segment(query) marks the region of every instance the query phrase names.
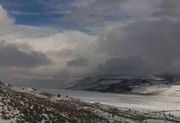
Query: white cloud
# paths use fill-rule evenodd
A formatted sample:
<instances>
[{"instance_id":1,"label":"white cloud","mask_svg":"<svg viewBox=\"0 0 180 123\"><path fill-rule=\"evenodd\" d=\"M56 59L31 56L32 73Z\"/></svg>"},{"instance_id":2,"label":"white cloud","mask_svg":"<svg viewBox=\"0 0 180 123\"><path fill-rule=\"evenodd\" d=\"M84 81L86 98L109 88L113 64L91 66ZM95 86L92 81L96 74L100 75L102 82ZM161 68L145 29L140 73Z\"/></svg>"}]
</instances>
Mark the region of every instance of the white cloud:
<instances>
[{"instance_id":1,"label":"white cloud","mask_svg":"<svg viewBox=\"0 0 180 123\"><path fill-rule=\"evenodd\" d=\"M77 31L71 31L57 32L50 34L49 33L46 37L43 33L42 35L43 30L42 29L38 36L38 33L35 34L35 36L29 37L27 32L27 36L24 36L18 34L20 33L15 33L10 35L6 35L4 38L4 41L6 38L9 43L17 43L20 49L25 51L28 52L28 50L32 50L40 52L45 54L50 58L52 59L54 63L50 65L40 69L39 68L34 71L38 72L45 71L44 69L48 69L48 71L46 71L46 75L51 73L56 74L61 71L69 69L69 71L74 71L72 70L76 68L67 68L66 63L71 60L75 59L77 57L83 57L87 58L91 62L90 66L85 66L87 67L82 69L89 69L96 64L97 64L98 60L94 59L95 54L98 56L95 51L96 51L96 44L97 36L89 35L85 33ZM47 31L48 30L44 30L45 35ZM27 48L27 46L30 46L30 49ZM76 70L75 72L71 74L77 73L78 74Z\"/></svg>"},{"instance_id":2,"label":"white cloud","mask_svg":"<svg viewBox=\"0 0 180 123\"><path fill-rule=\"evenodd\" d=\"M4 26L0 30L1 33L0 40L12 45L17 48L18 51L31 54L33 52L31 51L38 53L43 53L44 54L53 61L53 62L54 63L35 68L30 68L26 69L15 67L17 68L13 68L9 69L6 65L7 69L3 68L3 71L9 72L11 75L9 76L19 76L19 72L25 71L24 72L24 73L28 73L39 74L43 72L45 74L56 74L64 70L68 70L66 66L67 62L72 60L76 58L77 57L88 57L88 59L90 59L94 56L95 52L95 47L97 36L90 35L79 31L75 31L65 30L61 32L53 29L51 28L42 27L24 26L15 24L13 19L12 18L8 16L7 12L1 6L0 13L1 11L0 20L0 25ZM94 65L97 61L93 61L90 65ZM74 68L68 68L69 70L67 71L73 71ZM2 71L0 71L1 75L5 76L4 75ZM63 55L63 53L66 54L69 52L69 55ZM84 69L88 69L89 65L85 68L81 68ZM13 72L14 70L14 69L18 72ZM74 71L75 74L78 71Z\"/></svg>"},{"instance_id":3,"label":"white cloud","mask_svg":"<svg viewBox=\"0 0 180 123\"><path fill-rule=\"evenodd\" d=\"M12 18L9 17L7 12L0 4L0 21L1 25L2 23L6 24L4 23L8 24L12 24L13 22Z\"/></svg>"},{"instance_id":4,"label":"white cloud","mask_svg":"<svg viewBox=\"0 0 180 123\"><path fill-rule=\"evenodd\" d=\"M4 34L9 32L11 29L12 24L13 26L14 20L14 19L8 16L8 14L6 10L0 5L0 34Z\"/></svg>"}]
</instances>

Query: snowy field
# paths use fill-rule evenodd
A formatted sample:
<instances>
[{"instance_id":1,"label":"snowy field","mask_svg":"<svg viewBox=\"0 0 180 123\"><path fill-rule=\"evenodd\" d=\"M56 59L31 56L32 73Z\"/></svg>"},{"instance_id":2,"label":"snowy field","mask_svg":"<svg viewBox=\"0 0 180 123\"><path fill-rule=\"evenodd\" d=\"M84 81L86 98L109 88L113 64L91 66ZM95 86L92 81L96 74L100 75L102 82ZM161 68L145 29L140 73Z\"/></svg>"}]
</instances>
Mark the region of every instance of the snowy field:
<instances>
[{"instance_id":1,"label":"snowy field","mask_svg":"<svg viewBox=\"0 0 180 123\"><path fill-rule=\"evenodd\" d=\"M53 94L58 94L58 93L70 96L81 99L82 100L90 102L98 102L104 104L112 105L117 107L132 108L138 110L143 110L147 111L148 110L155 111L159 111L174 112L174 114L176 114L180 115L180 97L176 96L164 96L156 95L158 96L146 95L141 95L125 94L121 94L105 93L93 92L81 91L63 90L48 89L44 89L42 90Z\"/></svg>"}]
</instances>

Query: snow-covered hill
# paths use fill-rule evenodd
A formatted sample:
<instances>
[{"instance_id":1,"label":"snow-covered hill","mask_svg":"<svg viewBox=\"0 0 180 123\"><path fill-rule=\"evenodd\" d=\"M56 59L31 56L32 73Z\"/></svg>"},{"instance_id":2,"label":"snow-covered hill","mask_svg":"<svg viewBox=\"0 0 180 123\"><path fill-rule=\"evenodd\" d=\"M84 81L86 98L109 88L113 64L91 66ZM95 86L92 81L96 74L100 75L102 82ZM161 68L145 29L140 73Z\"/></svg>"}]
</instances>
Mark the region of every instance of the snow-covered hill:
<instances>
[{"instance_id":1,"label":"snow-covered hill","mask_svg":"<svg viewBox=\"0 0 180 123\"><path fill-rule=\"evenodd\" d=\"M1 83L0 84L0 123L39 123L153 123L157 122L166 123L175 123L180 122L180 118L171 114L167 114L166 112L161 111L151 112L147 112L137 111L132 109L126 108L118 108L111 106L101 104L97 103L90 103L81 101L77 99L66 96L58 95L54 95L39 91L35 89L29 88L21 88L15 87Z\"/></svg>"},{"instance_id":2,"label":"snow-covered hill","mask_svg":"<svg viewBox=\"0 0 180 123\"><path fill-rule=\"evenodd\" d=\"M71 87L67 87L70 89L82 90L95 91L104 92L123 93L132 93L151 94L155 94L165 90L167 88L173 84L176 85L180 84L180 78L179 76L165 75L150 75L152 76L146 75L125 75L121 74L123 75L106 76L92 77L88 77L80 80L74 84L73 83Z\"/></svg>"}]
</instances>

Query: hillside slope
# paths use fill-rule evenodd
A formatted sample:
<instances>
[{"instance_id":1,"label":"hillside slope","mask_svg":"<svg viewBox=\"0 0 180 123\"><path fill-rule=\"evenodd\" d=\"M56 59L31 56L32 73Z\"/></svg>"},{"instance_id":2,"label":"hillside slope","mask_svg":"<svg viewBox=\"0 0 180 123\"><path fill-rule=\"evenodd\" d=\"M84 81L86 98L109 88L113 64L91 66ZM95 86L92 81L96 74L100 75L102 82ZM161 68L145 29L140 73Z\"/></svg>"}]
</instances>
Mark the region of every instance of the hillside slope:
<instances>
[{"instance_id":1,"label":"hillside slope","mask_svg":"<svg viewBox=\"0 0 180 123\"><path fill-rule=\"evenodd\" d=\"M180 122L180 118L171 114L167 114L161 111L159 112L143 112L137 111L130 109L122 109L96 103L89 103L81 101L77 99L71 98L67 96L63 96L59 95L57 96L42 92L36 90L31 88L20 88L7 85L0 83L0 123L39 123L96 123L149 123L153 122L171 123L175 123Z\"/></svg>"}]
</instances>

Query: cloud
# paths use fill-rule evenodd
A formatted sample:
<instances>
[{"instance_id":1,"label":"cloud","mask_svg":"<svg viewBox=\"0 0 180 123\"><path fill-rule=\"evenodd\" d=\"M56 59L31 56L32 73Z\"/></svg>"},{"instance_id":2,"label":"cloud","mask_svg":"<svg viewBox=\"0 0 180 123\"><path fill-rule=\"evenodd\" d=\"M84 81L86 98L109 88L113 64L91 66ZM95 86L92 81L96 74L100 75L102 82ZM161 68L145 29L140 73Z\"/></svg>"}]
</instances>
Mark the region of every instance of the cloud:
<instances>
[{"instance_id":1,"label":"cloud","mask_svg":"<svg viewBox=\"0 0 180 123\"><path fill-rule=\"evenodd\" d=\"M132 57L124 59L123 58L115 57L113 58L111 58L107 59L105 63L104 64L100 64L97 68L95 74L100 75L98 74L104 75L108 75L119 74L123 73L124 74L145 74L149 73L148 67L143 59L139 57Z\"/></svg>"},{"instance_id":2,"label":"cloud","mask_svg":"<svg viewBox=\"0 0 180 123\"><path fill-rule=\"evenodd\" d=\"M82 76L88 76L100 74L134 73L145 73L149 74L166 72L179 73L180 67L180 53L179 33L180 21L166 18L167 16L178 18L178 1L176 0L174 2L170 1L157 0L153 1L145 0L101 0L91 0L87 2L79 0L76 0L70 3L70 8L66 9L68 12L58 19L65 20L60 22L63 28L53 27L39 27L16 24L15 17L10 17L8 13L4 8L0 6L0 33L0 40L5 40L5 43L0 43L0 60L0 67L4 69L0 71L0 76L4 76L3 71L12 75L16 72L20 77L22 72L28 76L30 74L38 75L42 74L47 75L65 76L67 75L71 76L75 75ZM90 33L87 31L83 31L83 29L89 29L94 33ZM42 3L48 7L48 0ZM54 10L58 9L58 5L53 9ZM83 28L81 31L79 26ZM58 1L54 3L59 4ZM64 2L60 4L63 6ZM49 7L54 7L53 5Z\"/></svg>"},{"instance_id":3,"label":"cloud","mask_svg":"<svg viewBox=\"0 0 180 123\"><path fill-rule=\"evenodd\" d=\"M116 71L123 72L124 70L129 71L134 71L134 73L139 72L143 67L147 72L150 71L153 73L170 72L175 73L179 71L179 67L180 54L179 56L180 48L179 36L178 34L180 25L180 21L175 21L168 19L160 19L162 20L150 21L139 21L128 25L124 27L115 28L106 35L103 39L99 41L99 51L105 53L109 57L104 65L105 69L108 68L110 69L110 73L113 69Z\"/></svg>"},{"instance_id":4,"label":"cloud","mask_svg":"<svg viewBox=\"0 0 180 123\"><path fill-rule=\"evenodd\" d=\"M80 26L82 28L91 29L99 27L103 27L110 23L111 24L120 22L125 23L128 21L133 21L143 19L149 17L156 9L160 1L161 0L152 1L154 2L147 0L135 0L137 1L131 0L100 0L102 1L96 0L91 0L87 2L83 2L80 0L80 2L76 1L72 3L72 7L71 11L67 14L65 15L63 19L68 23L66 24L70 24L74 23L76 26Z\"/></svg>"},{"instance_id":5,"label":"cloud","mask_svg":"<svg viewBox=\"0 0 180 123\"><path fill-rule=\"evenodd\" d=\"M160 4L160 6L159 10L154 12L153 15L162 17L166 16L167 17L180 17L180 10L179 5L180 7L180 1L178 0L162 0Z\"/></svg>"},{"instance_id":6,"label":"cloud","mask_svg":"<svg viewBox=\"0 0 180 123\"><path fill-rule=\"evenodd\" d=\"M74 59L70 61L67 62L67 66L70 67L76 67L87 66L88 64L88 60L84 58L81 57L81 58Z\"/></svg>"},{"instance_id":7,"label":"cloud","mask_svg":"<svg viewBox=\"0 0 180 123\"><path fill-rule=\"evenodd\" d=\"M16 45L12 44L8 44L4 42L0 42L0 65L1 69L3 67L15 67L19 68L17 67L24 68L30 68L37 67L42 65L46 65L50 63L50 60L46 57L47 56L43 54L38 52L32 51L28 53L26 52L24 52L18 49Z\"/></svg>"},{"instance_id":8,"label":"cloud","mask_svg":"<svg viewBox=\"0 0 180 123\"><path fill-rule=\"evenodd\" d=\"M0 5L0 28L1 26L0 31L0 35L7 33L10 31L12 26L14 22L14 20L11 16L10 18L6 10Z\"/></svg>"},{"instance_id":9,"label":"cloud","mask_svg":"<svg viewBox=\"0 0 180 123\"><path fill-rule=\"evenodd\" d=\"M30 30L29 28L25 28L25 29L20 26L16 25L13 18L9 16L7 11L0 5L0 27L1 25L0 32L0 41L1 39L0 46L0 67L6 68L15 67L25 68L28 67L28 68L41 66L42 65L46 65L50 63L49 59L46 56L46 55L40 52L36 51L34 51L30 45L29 46L27 42L23 42L19 43L14 40L13 39L19 38L18 39L18 40L22 39L24 34L27 38L27 34L24 33L29 31L28 35L33 34L33 36L36 36L35 33L29 33L36 30L32 28ZM40 32L39 35L41 34ZM8 40L9 39L10 39L12 40ZM24 51L23 49L24 46Z\"/></svg>"},{"instance_id":10,"label":"cloud","mask_svg":"<svg viewBox=\"0 0 180 123\"><path fill-rule=\"evenodd\" d=\"M0 37L1 40L6 40L5 42L9 44L15 44L19 48L17 49L26 53L32 52L40 53L46 57L47 58L41 59L45 61L38 65L41 67L35 67L31 66L31 67L25 70L30 72L25 73L37 75L41 74L50 75L65 75L64 71L68 71L65 73L72 75L82 73L80 70L74 70L81 67L83 70L84 68L84 73L90 71L87 69L91 69L96 63L97 62L93 60L96 48L96 36L90 35L83 32L66 30L62 32L59 32L52 29L46 28L23 26L17 26L16 24L16 29L15 33L14 31L8 34L9 35L4 35ZM92 61L93 61L91 64L84 64L83 68L79 65L77 65L76 68L74 63L70 63L70 61L77 61L75 60L79 58L87 59L88 63ZM44 64L48 61L47 60L52 62L49 64ZM71 68L67 66L67 63L70 64ZM36 58L32 57L31 56L32 60ZM82 66L84 61L82 61ZM91 47L91 49L87 48ZM29 61L24 61L27 62Z\"/></svg>"},{"instance_id":11,"label":"cloud","mask_svg":"<svg viewBox=\"0 0 180 123\"><path fill-rule=\"evenodd\" d=\"M6 10L0 5L0 23L3 24L12 24L13 23L13 19L9 17L9 16Z\"/></svg>"}]
</instances>

